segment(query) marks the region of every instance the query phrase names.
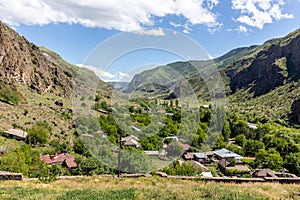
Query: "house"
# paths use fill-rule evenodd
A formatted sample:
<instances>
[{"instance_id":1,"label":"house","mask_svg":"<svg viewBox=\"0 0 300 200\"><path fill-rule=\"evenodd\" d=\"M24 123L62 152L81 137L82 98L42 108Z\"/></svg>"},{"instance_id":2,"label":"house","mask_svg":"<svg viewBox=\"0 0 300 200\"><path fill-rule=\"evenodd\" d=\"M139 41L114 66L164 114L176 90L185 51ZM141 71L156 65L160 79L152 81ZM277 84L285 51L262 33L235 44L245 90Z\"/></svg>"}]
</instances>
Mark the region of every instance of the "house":
<instances>
[{"instance_id":1,"label":"house","mask_svg":"<svg viewBox=\"0 0 300 200\"><path fill-rule=\"evenodd\" d=\"M255 129L259 128L257 126L257 124L251 123L249 123L248 121L248 128Z\"/></svg>"},{"instance_id":2,"label":"house","mask_svg":"<svg viewBox=\"0 0 300 200\"><path fill-rule=\"evenodd\" d=\"M231 151L224 148L216 151L214 151L214 155L218 160L225 159L228 161L232 161L230 160L235 159L237 163L242 161L243 157L238 154L235 153Z\"/></svg>"},{"instance_id":3,"label":"house","mask_svg":"<svg viewBox=\"0 0 300 200\"><path fill-rule=\"evenodd\" d=\"M162 114L166 113L166 110L165 110L159 109L161 110L157 110L157 113L161 113Z\"/></svg>"},{"instance_id":4,"label":"house","mask_svg":"<svg viewBox=\"0 0 300 200\"><path fill-rule=\"evenodd\" d=\"M52 164L52 161L50 155L41 155L40 158L40 160L47 164Z\"/></svg>"},{"instance_id":5,"label":"house","mask_svg":"<svg viewBox=\"0 0 300 200\"><path fill-rule=\"evenodd\" d=\"M190 145L179 142L176 143L183 148L184 152L186 152L190 149Z\"/></svg>"},{"instance_id":6,"label":"house","mask_svg":"<svg viewBox=\"0 0 300 200\"><path fill-rule=\"evenodd\" d=\"M209 105L202 105L203 108L209 108Z\"/></svg>"},{"instance_id":7,"label":"house","mask_svg":"<svg viewBox=\"0 0 300 200\"><path fill-rule=\"evenodd\" d=\"M175 114L171 112L167 112L164 114L171 116L173 116Z\"/></svg>"},{"instance_id":8,"label":"house","mask_svg":"<svg viewBox=\"0 0 300 200\"><path fill-rule=\"evenodd\" d=\"M45 155L41 155L40 157L40 160L47 164L55 164L64 166L70 169L73 168L77 167L77 163L75 161L75 157L71 155L68 153L62 153L54 156Z\"/></svg>"},{"instance_id":9,"label":"house","mask_svg":"<svg viewBox=\"0 0 300 200\"><path fill-rule=\"evenodd\" d=\"M103 114L109 114L109 112L101 109L97 109L97 111Z\"/></svg>"},{"instance_id":10,"label":"house","mask_svg":"<svg viewBox=\"0 0 300 200\"><path fill-rule=\"evenodd\" d=\"M278 177L276 176L274 171L270 169L257 169L251 172L251 173L253 177L261 178L268 177Z\"/></svg>"},{"instance_id":11,"label":"house","mask_svg":"<svg viewBox=\"0 0 300 200\"><path fill-rule=\"evenodd\" d=\"M23 175L20 173L13 173L4 171L0 171L0 181L7 180L21 180L23 179Z\"/></svg>"},{"instance_id":12,"label":"house","mask_svg":"<svg viewBox=\"0 0 300 200\"><path fill-rule=\"evenodd\" d=\"M202 172L201 175L203 177L212 178L213 176L211 172Z\"/></svg>"},{"instance_id":13,"label":"house","mask_svg":"<svg viewBox=\"0 0 300 200\"><path fill-rule=\"evenodd\" d=\"M249 173L250 171L249 167L245 165L235 165L234 161L233 163L233 158L223 158L219 161L218 165L220 169L224 174L229 175L241 175L245 173Z\"/></svg>"},{"instance_id":14,"label":"house","mask_svg":"<svg viewBox=\"0 0 300 200\"><path fill-rule=\"evenodd\" d=\"M70 169L73 168L77 167L77 163L75 161L75 157L70 155L68 156L66 156L66 158L62 165L65 166Z\"/></svg>"},{"instance_id":15,"label":"house","mask_svg":"<svg viewBox=\"0 0 300 200\"><path fill-rule=\"evenodd\" d=\"M102 138L107 138L107 135L105 134L104 133L102 130L99 130L95 133L99 134Z\"/></svg>"},{"instance_id":16,"label":"house","mask_svg":"<svg viewBox=\"0 0 300 200\"><path fill-rule=\"evenodd\" d=\"M82 134L81 136L88 138L93 138L95 137L91 134Z\"/></svg>"},{"instance_id":17,"label":"house","mask_svg":"<svg viewBox=\"0 0 300 200\"><path fill-rule=\"evenodd\" d=\"M256 169L250 172L250 173L253 177L262 178L270 177L273 178L279 178L283 177L287 178L285 177L292 178L299 178L294 174L283 172L274 172L273 170L269 169Z\"/></svg>"},{"instance_id":18,"label":"house","mask_svg":"<svg viewBox=\"0 0 300 200\"><path fill-rule=\"evenodd\" d=\"M159 156L159 151L144 151L145 154L149 156Z\"/></svg>"},{"instance_id":19,"label":"house","mask_svg":"<svg viewBox=\"0 0 300 200\"><path fill-rule=\"evenodd\" d=\"M179 138L176 136L169 136L167 137L163 140L167 140L179 142Z\"/></svg>"},{"instance_id":20,"label":"house","mask_svg":"<svg viewBox=\"0 0 300 200\"><path fill-rule=\"evenodd\" d=\"M141 132L141 129L137 128L137 127L132 125L130 128L135 131Z\"/></svg>"},{"instance_id":21,"label":"house","mask_svg":"<svg viewBox=\"0 0 300 200\"><path fill-rule=\"evenodd\" d=\"M210 160L205 152L201 152L203 153L194 153L194 159L199 162L202 163L209 163L210 161Z\"/></svg>"},{"instance_id":22,"label":"house","mask_svg":"<svg viewBox=\"0 0 300 200\"><path fill-rule=\"evenodd\" d=\"M10 137L17 140L21 141L25 141L28 134L28 133L21 130L15 129L10 129L6 131L4 131L4 135L7 135L5 136Z\"/></svg>"},{"instance_id":23,"label":"house","mask_svg":"<svg viewBox=\"0 0 300 200\"><path fill-rule=\"evenodd\" d=\"M186 160L193 160L194 158L194 153L187 152L183 155L183 159Z\"/></svg>"},{"instance_id":24,"label":"house","mask_svg":"<svg viewBox=\"0 0 300 200\"><path fill-rule=\"evenodd\" d=\"M141 146L139 142L139 138L133 135L131 135L123 138L122 137L122 142L124 142L124 145L127 146L134 146L136 148L142 147Z\"/></svg>"}]
</instances>

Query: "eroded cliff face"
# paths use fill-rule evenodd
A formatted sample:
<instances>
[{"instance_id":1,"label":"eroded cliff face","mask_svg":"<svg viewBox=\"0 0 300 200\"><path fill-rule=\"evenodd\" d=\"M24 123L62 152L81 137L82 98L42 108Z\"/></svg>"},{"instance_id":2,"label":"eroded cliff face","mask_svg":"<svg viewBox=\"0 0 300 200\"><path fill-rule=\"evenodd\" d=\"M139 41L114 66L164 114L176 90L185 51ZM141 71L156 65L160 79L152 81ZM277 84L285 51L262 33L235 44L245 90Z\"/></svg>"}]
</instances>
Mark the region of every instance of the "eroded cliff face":
<instances>
[{"instance_id":1,"label":"eroded cliff face","mask_svg":"<svg viewBox=\"0 0 300 200\"><path fill-rule=\"evenodd\" d=\"M226 74L231 78L230 82L230 86L233 93L238 89L245 88L250 88L250 92L254 92L254 96L259 96L265 94L288 81L293 80L297 81L300 77L300 32L299 30L294 33L294 35L288 36L283 40L277 43L271 45L267 48L259 53L251 60L245 65L241 62L245 62L245 60L240 60L236 65L244 66L244 69L236 68L233 73L233 70Z\"/></svg>"},{"instance_id":2,"label":"eroded cliff face","mask_svg":"<svg viewBox=\"0 0 300 200\"><path fill-rule=\"evenodd\" d=\"M60 65L48 55L42 52L38 47L33 44L28 42L25 38L20 36L13 30L1 22L0 23L0 78L12 84L21 84L28 85L32 89L39 93L50 92L59 96L70 97L72 93L73 84L72 80L74 76L72 72Z\"/></svg>"}]
</instances>

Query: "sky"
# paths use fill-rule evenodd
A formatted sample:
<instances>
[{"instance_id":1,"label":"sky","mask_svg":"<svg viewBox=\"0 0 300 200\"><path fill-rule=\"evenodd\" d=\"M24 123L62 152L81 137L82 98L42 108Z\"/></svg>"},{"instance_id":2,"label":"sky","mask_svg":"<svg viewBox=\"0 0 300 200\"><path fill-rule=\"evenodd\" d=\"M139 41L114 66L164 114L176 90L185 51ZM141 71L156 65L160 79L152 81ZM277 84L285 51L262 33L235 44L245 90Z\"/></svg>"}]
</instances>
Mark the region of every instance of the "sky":
<instances>
[{"instance_id":1,"label":"sky","mask_svg":"<svg viewBox=\"0 0 300 200\"><path fill-rule=\"evenodd\" d=\"M168 35L166 30L176 31L180 36L189 38L203 48L209 57L217 57L235 48L260 44L271 38L281 37L300 27L300 0L176 0L112 0L108 1L90 0L83 1L71 0L0 0L0 20L7 24L30 41L40 46L44 46L56 52L69 62L75 65L92 69L104 80L109 81L129 80L136 73L149 68L181 60L189 59L161 49L140 49L120 55L107 66L100 66L95 63L86 63L98 47L104 44L109 44L121 34L131 34L146 38L162 37ZM107 48L98 54L100 59L114 48ZM182 48L180 43L174 42L173 47ZM123 46L122 42L114 45Z\"/></svg>"}]
</instances>

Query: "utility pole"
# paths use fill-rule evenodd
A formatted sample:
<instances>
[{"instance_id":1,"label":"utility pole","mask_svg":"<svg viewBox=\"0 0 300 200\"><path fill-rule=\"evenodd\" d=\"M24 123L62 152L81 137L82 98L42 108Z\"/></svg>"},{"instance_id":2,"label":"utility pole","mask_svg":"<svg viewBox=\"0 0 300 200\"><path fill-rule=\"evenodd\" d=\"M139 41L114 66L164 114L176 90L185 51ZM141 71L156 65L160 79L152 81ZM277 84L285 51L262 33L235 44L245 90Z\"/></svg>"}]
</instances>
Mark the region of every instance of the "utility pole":
<instances>
[{"instance_id":1,"label":"utility pole","mask_svg":"<svg viewBox=\"0 0 300 200\"><path fill-rule=\"evenodd\" d=\"M122 142L122 131L123 133L122 129L120 129L119 140L119 145L118 160L118 178L120 178L121 173L120 168L121 160L121 156Z\"/></svg>"}]
</instances>

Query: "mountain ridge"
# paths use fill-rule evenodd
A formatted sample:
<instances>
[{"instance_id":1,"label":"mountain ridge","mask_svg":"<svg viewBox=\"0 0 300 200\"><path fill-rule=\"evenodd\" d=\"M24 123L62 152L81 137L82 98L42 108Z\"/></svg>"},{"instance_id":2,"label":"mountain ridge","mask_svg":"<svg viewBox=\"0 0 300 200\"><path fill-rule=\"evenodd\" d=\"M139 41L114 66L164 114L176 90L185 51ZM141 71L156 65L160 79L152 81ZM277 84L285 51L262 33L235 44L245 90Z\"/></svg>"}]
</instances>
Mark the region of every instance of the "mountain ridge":
<instances>
[{"instance_id":1,"label":"mountain ridge","mask_svg":"<svg viewBox=\"0 0 300 200\"><path fill-rule=\"evenodd\" d=\"M288 116L290 112L293 112L292 105L294 101L300 98L300 93L291 85L298 84L300 77L300 28L283 37L271 39L260 45L256 45L234 49L219 57L208 61L199 61L177 62L155 68L136 75L124 92L133 92L135 88L142 88L144 83L153 82L161 83L168 86L172 90L180 88L180 84L185 81L189 83L199 98L209 102L210 97L205 83L197 71L204 69L208 69L211 67L217 67L223 78L225 84L225 88L228 96L230 107L234 107L243 110L242 112L256 112L255 110L249 111L249 105L246 105L247 102L259 110L264 107L272 109L272 105L265 105L265 102L270 102L270 94L274 91L280 93L282 87L286 89L290 88L288 91L293 94L294 98L288 94L278 95L286 100L287 105L278 105L278 108L273 109L277 119L284 119ZM173 71L182 73L182 78L176 78ZM261 110L260 114L273 118L275 117ZM260 99L261 107L257 105L252 105L251 102L257 102L257 99ZM169 97L170 93L164 95L165 99Z\"/></svg>"}]
</instances>

